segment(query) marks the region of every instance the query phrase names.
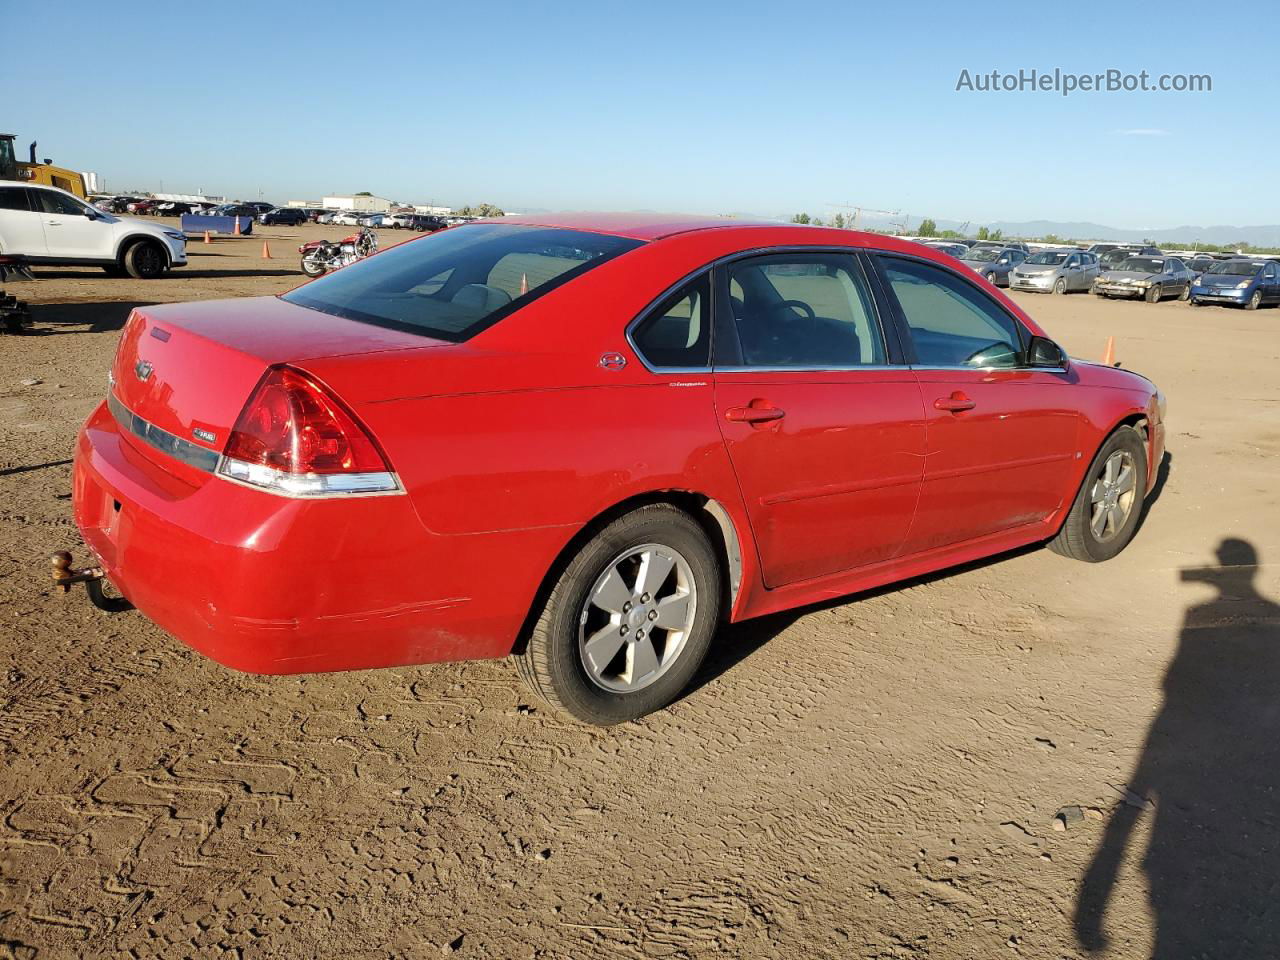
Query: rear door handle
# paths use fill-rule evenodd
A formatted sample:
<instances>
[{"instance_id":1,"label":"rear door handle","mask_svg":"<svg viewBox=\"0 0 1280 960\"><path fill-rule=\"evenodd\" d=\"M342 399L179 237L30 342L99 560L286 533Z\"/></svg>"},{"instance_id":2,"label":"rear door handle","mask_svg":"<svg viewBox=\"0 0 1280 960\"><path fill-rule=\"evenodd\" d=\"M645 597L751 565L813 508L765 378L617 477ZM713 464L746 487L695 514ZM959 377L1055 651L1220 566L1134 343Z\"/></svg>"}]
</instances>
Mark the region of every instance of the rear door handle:
<instances>
[{"instance_id":1,"label":"rear door handle","mask_svg":"<svg viewBox=\"0 0 1280 960\"><path fill-rule=\"evenodd\" d=\"M934 401L934 407L939 410L955 413L970 410L976 406L976 402L969 398L961 391L952 392L950 397L939 398Z\"/></svg>"},{"instance_id":2,"label":"rear door handle","mask_svg":"<svg viewBox=\"0 0 1280 960\"><path fill-rule=\"evenodd\" d=\"M753 399L748 406L730 407L725 412L725 419L731 422L743 422L755 425L777 421L785 417L785 411L772 405L769 401L761 399Z\"/></svg>"}]
</instances>

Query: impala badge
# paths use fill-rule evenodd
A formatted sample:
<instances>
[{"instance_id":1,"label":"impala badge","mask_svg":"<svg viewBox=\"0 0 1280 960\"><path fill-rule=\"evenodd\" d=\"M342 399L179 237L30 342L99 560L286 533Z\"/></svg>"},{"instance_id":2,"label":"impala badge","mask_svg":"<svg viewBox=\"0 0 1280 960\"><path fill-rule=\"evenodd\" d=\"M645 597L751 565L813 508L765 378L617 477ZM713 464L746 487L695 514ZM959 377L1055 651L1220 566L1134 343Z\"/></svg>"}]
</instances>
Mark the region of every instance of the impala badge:
<instances>
[{"instance_id":1,"label":"impala badge","mask_svg":"<svg viewBox=\"0 0 1280 960\"><path fill-rule=\"evenodd\" d=\"M622 370L626 365L626 359L622 354L615 352L602 354L598 365L607 370Z\"/></svg>"},{"instance_id":2,"label":"impala badge","mask_svg":"<svg viewBox=\"0 0 1280 960\"><path fill-rule=\"evenodd\" d=\"M149 361L141 360L135 364L134 371L137 378L141 381L147 381L153 372L153 366Z\"/></svg>"}]
</instances>

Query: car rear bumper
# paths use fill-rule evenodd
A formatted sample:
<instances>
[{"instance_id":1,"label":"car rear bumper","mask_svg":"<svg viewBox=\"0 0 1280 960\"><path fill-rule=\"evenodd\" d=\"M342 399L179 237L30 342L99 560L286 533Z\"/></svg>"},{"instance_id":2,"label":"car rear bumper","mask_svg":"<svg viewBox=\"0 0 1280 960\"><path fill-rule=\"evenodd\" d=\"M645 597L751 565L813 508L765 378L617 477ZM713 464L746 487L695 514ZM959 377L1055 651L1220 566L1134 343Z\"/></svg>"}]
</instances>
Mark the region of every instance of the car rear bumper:
<instances>
[{"instance_id":1,"label":"car rear bumper","mask_svg":"<svg viewBox=\"0 0 1280 960\"><path fill-rule=\"evenodd\" d=\"M510 652L542 573L532 565L565 534L551 530L462 537L437 536L422 527L408 495L310 501L281 498L210 475L196 486L168 472L124 437L104 402L92 413L78 436L73 477L74 518L84 540L119 591L148 618L201 653L231 668L258 673L303 673L502 656ZM495 574L495 559L528 558L527 569L508 578Z\"/></svg>"}]
</instances>

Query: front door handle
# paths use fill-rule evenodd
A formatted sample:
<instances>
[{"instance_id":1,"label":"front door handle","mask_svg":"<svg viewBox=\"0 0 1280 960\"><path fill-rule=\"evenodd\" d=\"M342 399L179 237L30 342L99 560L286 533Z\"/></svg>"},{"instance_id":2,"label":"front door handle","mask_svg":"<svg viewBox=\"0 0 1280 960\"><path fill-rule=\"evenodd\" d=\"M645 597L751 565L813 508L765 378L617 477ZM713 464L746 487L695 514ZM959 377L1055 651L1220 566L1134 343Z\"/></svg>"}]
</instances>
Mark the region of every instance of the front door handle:
<instances>
[{"instance_id":1,"label":"front door handle","mask_svg":"<svg viewBox=\"0 0 1280 960\"><path fill-rule=\"evenodd\" d=\"M934 401L934 407L939 410L955 413L970 410L976 406L976 402L960 391L955 391L949 397L939 398Z\"/></svg>"},{"instance_id":2,"label":"front door handle","mask_svg":"<svg viewBox=\"0 0 1280 960\"><path fill-rule=\"evenodd\" d=\"M762 399L753 399L748 406L730 407L725 412L725 419L731 422L743 422L755 425L763 424L780 420L785 416L785 411L772 405L769 401Z\"/></svg>"}]
</instances>

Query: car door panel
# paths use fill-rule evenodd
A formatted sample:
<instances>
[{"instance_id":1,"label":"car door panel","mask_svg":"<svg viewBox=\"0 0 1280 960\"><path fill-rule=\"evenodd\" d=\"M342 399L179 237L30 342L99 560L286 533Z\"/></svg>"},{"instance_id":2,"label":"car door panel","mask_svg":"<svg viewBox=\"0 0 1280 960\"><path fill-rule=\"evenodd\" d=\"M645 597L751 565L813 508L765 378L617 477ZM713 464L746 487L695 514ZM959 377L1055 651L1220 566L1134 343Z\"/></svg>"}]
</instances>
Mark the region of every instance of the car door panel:
<instances>
[{"instance_id":1,"label":"car door panel","mask_svg":"<svg viewBox=\"0 0 1280 960\"><path fill-rule=\"evenodd\" d=\"M33 208L30 190L22 185L0 186L0 253L37 257L46 255L47 250L42 221L42 214Z\"/></svg>"},{"instance_id":2,"label":"car door panel","mask_svg":"<svg viewBox=\"0 0 1280 960\"><path fill-rule=\"evenodd\" d=\"M717 371L714 376L716 403L723 437L736 473L757 546L766 585L772 588L894 558L902 551L918 501L924 463L925 426L920 387L908 369L878 371L737 373ZM733 419L732 411L767 405L785 414L776 420L752 423Z\"/></svg>"},{"instance_id":3,"label":"car door panel","mask_svg":"<svg viewBox=\"0 0 1280 960\"><path fill-rule=\"evenodd\" d=\"M884 335L871 288L860 261L851 254L801 253L746 258L717 269L715 403L720 426L750 521L766 586L773 588L892 559L900 553L911 525L922 480L925 445L924 409L918 382Z\"/></svg>"},{"instance_id":4,"label":"car door panel","mask_svg":"<svg viewBox=\"0 0 1280 960\"><path fill-rule=\"evenodd\" d=\"M106 221L85 215L86 207L67 196L50 190L37 190L34 195L41 207L44 232L49 255L69 258L108 259L112 256L113 231Z\"/></svg>"},{"instance_id":5,"label":"car door panel","mask_svg":"<svg viewBox=\"0 0 1280 960\"><path fill-rule=\"evenodd\" d=\"M1023 368L1022 332L1019 322L969 280L937 265L884 255L876 258L882 271L883 291L900 326L922 394L926 416L926 459L920 501L904 552L914 553L984 537L1044 520L1061 507L1076 456L1077 412L1071 407L1068 389L1073 377L1067 371Z\"/></svg>"}]
</instances>

